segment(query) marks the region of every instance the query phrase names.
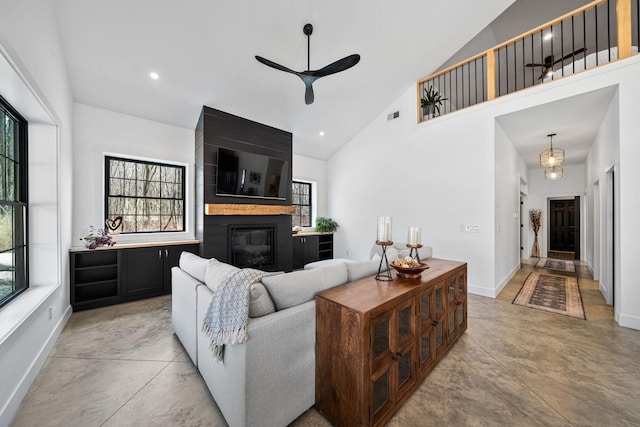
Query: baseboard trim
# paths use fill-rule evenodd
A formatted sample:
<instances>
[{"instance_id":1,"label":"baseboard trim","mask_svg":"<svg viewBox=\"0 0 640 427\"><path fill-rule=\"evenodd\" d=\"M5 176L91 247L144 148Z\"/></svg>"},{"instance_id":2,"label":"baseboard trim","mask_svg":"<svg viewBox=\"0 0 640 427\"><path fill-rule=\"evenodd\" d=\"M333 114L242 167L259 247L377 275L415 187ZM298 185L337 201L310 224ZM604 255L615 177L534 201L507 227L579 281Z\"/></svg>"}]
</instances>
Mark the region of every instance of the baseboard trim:
<instances>
[{"instance_id":1,"label":"baseboard trim","mask_svg":"<svg viewBox=\"0 0 640 427\"><path fill-rule=\"evenodd\" d=\"M640 330L640 317L627 315L620 313L618 319L618 324L621 326L633 329Z\"/></svg>"},{"instance_id":2,"label":"baseboard trim","mask_svg":"<svg viewBox=\"0 0 640 427\"><path fill-rule=\"evenodd\" d=\"M468 285L468 293L471 294L487 297L495 299L497 295L494 289L487 288L473 285Z\"/></svg>"},{"instance_id":3,"label":"baseboard trim","mask_svg":"<svg viewBox=\"0 0 640 427\"><path fill-rule=\"evenodd\" d=\"M507 275L498 285L495 291L495 296L499 295L509 282L521 268L521 264L519 263L513 267L513 268Z\"/></svg>"},{"instance_id":4,"label":"baseboard trim","mask_svg":"<svg viewBox=\"0 0 640 427\"><path fill-rule=\"evenodd\" d=\"M57 340L73 312L71 305L69 305L49 335L47 339L23 376L0 413L0 427L8 426L15 416L21 403L47 359Z\"/></svg>"}]
</instances>

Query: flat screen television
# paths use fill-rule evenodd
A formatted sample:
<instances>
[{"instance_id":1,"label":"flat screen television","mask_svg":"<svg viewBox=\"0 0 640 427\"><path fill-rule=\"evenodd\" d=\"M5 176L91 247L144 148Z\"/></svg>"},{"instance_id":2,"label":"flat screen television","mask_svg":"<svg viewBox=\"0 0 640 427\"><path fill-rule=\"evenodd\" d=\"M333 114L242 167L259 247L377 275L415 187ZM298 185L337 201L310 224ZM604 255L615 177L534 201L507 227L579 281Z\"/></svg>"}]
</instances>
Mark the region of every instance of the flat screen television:
<instances>
[{"instance_id":1,"label":"flat screen television","mask_svg":"<svg viewBox=\"0 0 640 427\"><path fill-rule=\"evenodd\" d=\"M269 156L237 150L234 150L218 147L216 183L216 195L221 196L243 197L269 199L286 200L288 192L288 182L289 164L287 160L277 159Z\"/></svg>"}]
</instances>

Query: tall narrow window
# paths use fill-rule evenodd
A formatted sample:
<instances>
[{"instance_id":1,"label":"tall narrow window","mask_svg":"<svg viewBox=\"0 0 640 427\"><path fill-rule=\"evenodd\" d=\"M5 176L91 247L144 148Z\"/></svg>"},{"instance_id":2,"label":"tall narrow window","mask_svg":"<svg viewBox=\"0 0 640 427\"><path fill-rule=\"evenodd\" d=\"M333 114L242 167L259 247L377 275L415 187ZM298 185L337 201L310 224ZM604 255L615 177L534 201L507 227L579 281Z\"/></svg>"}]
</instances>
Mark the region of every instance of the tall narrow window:
<instances>
[{"instance_id":1,"label":"tall narrow window","mask_svg":"<svg viewBox=\"0 0 640 427\"><path fill-rule=\"evenodd\" d=\"M27 122L7 103L0 96L0 308L20 293L28 288L27 247L27 156Z\"/></svg>"},{"instance_id":2,"label":"tall narrow window","mask_svg":"<svg viewBox=\"0 0 640 427\"><path fill-rule=\"evenodd\" d=\"M105 217L114 220L118 217L122 217L121 233L170 232L185 231L185 202L184 198L185 188L185 167L181 166L128 159L106 156L105 161Z\"/></svg>"},{"instance_id":3,"label":"tall narrow window","mask_svg":"<svg viewBox=\"0 0 640 427\"><path fill-rule=\"evenodd\" d=\"M297 181L293 181L292 186L292 203L296 208L296 212L292 218L292 226L308 227L312 226L312 214L311 183Z\"/></svg>"}]
</instances>

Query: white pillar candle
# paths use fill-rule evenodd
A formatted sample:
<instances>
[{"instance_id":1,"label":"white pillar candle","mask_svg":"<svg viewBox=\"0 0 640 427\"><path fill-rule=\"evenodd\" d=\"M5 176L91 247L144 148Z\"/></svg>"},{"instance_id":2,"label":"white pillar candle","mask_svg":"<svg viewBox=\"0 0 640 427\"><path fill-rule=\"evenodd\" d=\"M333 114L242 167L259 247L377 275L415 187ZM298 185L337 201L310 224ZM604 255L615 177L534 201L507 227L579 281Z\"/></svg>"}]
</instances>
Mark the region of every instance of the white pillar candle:
<instances>
[{"instance_id":1,"label":"white pillar candle","mask_svg":"<svg viewBox=\"0 0 640 427\"><path fill-rule=\"evenodd\" d=\"M421 238L421 231L420 227L414 226L410 226L408 230L408 244L414 246L416 246L420 244Z\"/></svg>"},{"instance_id":2,"label":"white pillar candle","mask_svg":"<svg viewBox=\"0 0 640 427\"><path fill-rule=\"evenodd\" d=\"M377 238L378 241L387 242L391 241L391 237L392 233L391 228L391 217L386 216L378 217Z\"/></svg>"}]
</instances>

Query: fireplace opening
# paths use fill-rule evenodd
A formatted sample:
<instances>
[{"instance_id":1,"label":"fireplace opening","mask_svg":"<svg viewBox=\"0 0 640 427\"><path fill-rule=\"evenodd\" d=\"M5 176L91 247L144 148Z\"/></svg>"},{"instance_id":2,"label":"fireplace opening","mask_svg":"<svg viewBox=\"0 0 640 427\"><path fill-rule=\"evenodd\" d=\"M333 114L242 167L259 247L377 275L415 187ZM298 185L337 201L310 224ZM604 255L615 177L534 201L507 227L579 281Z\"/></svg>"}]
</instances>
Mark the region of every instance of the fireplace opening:
<instances>
[{"instance_id":1,"label":"fireplace opening","mask_svg":"<svg viewBox=\"0 0 640 427\"><path fill-rule=\"evenodd\" d=\"M229 226L229 250L231 263L237 267L262 268L276 265L276 256L275 252L276 242L276 225L260 225L256 226Z\"/></svg>"}]
</instances>

